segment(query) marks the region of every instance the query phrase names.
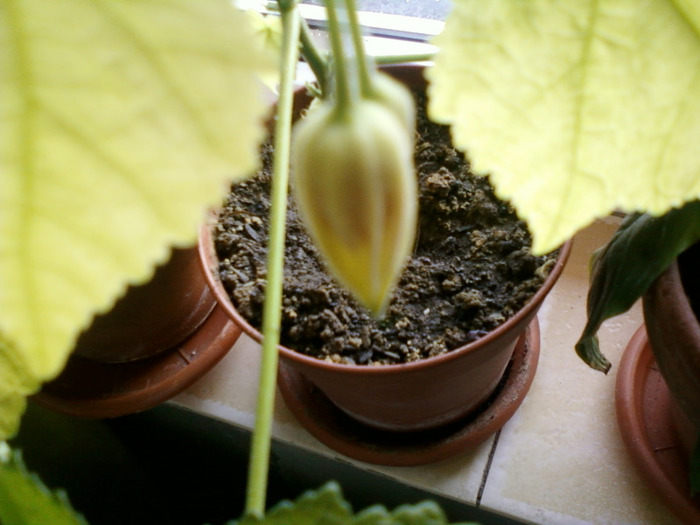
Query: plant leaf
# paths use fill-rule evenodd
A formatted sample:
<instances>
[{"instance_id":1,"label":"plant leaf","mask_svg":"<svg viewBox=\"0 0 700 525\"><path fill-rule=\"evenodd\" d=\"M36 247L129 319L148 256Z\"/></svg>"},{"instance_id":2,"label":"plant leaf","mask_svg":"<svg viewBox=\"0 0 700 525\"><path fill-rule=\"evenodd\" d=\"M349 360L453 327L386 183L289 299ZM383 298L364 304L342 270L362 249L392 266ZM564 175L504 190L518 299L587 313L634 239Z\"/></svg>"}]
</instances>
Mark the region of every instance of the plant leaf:
<instances>
[{"instance_id":1,"label":"plant leaf","mask_svg":"<svg viewBox=\"0 0 700 525\"><path fill-rule=\"evenodd\" d=\"M28 375L27 368L21 361L22 356L11 347L0 334L0 436L11 437L17 432L19 424L19 416L24 412L26 405L26 396L33 394L39 387L39 382Z\"/></svg>"},{"instance_id":2,"label":"plant leaf","mask_svg":"<svg viewBox=\"0 0 700 525\"><path fill-rule=\"evenodd\" d=\"M510 199L534 232L533 250L539 254L551 250L593 220L618 208L627 211L648 211L656 216L700 195L700 156L695 155L700 128L700 9L693 0L649 0L644 2L612 0L491 0L456 0L443 32L434 42L441 47L434 67L428 73L431 117L451 125L455 144L467 151L476 172L489 173L500 197Z\"/></svg>"},{"instance_id":3,"label":"plant leaf","mask_svg":"<svg viewBox=\"0 0 700 525\"><path fill-rule=\"evenodd\" d=\"M352 512L349 505L344 501L340 487L337 483L329 482L316 491L308 491L303 494L294 502L284 501L277 504L267 512L265 517L261 520L251 517L245 517L239 522L233 522L228 525L251 525L255 524L268 525L342 525L352 523Z\"/></svg>"},{"instance_id":4,"label":"plant leaf","mask_svg":"<svg viewBox=\"0 0 700 525\"><path fill-rule=\"evenodd\" d=\"M50 492L39 479L27 471L19 452L10 450L6 443L0 441L0 522L6 525L29 525L42 524L63 525L88 525L83 517L73 510L65 494L61 491L55 492Z\"/></svg>"},{"instance_id":5,"label":"plant leaf","mask_svg":"<svg viewBox=\"0 0 700 525\"><path fill-rule=\"evenodd\" d=\"M587 323L576 346L577 353L590 367L607 372L611 365L600 352L596 335L603 321L628 310L646 291L654 281L671 263L681 253L700 239L700 201L693 201L660 217L653 217L647 214L629 216L608 243L593 255L591 267L591 280L587 300Z\"/></svg>"},{"instance_id":6,"label":"plant leaf","mask_svg":"<svg viewBox=\"0 0 700 525\"><path fill-rule=\"evenodd\" d=\"M264 518L258 519L248 516L238 521L229 522L229 525L448 525L447 520L441 508L433 502L424 502L413 505L402 505L390 513L384 506L376 505L354 515L350 506L344 499L339 484L330 482L315 491L307 491L294 502L285 501L278 504L270 510Z\"/></svg>"},{"instance_id":7,"label":"plant leaf","mask_svg":"<svg viewBox=\"0 0 700 525\"><path fill-rule=\"evenodd\" d=\"M0 3L0 81L3 87L0 110L0 328L35 380L45 381L59 373L78 333L95 312L106 310L128 284L146 281L156 263L165 260L170 245L193 245L206 208L220 204L230 179L252 173L258 161L257 145L265 135L264 120L268 107L259 78L277 66L251 28L250 19L224 0L63 1L39 0L7 1ZM0 368L9 366L3 359Z\"/></svg>"}]
</instances>

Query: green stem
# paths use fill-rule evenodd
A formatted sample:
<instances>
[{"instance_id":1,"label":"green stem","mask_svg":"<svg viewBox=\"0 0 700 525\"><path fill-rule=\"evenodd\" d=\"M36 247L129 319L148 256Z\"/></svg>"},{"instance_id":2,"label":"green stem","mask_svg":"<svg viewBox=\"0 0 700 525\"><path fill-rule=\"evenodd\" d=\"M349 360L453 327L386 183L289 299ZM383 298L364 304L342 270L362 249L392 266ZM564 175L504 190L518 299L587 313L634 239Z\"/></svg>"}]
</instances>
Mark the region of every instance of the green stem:
<instances>
[{"instance_id":1,"label":"green stem","mask_svg":"<svg viewBox=\"0 0 700 525\"><path fill-rule=\"evenodd\" d=\"M401 64L405 63L416 62L433 61L435 57L435 53L421 53L417 54L393 55L380 55L374 56L374 62L379 65Z\"/></svg>"},{"instance_id":2,"label":"green stem","mask_svg":"<svg viewBox=\"0 0 700 525\"><path fill-rule=\"evenodd\" d=\"M316 45L307 22L302 18L300 19L301 47L301 53L305 60L309 65L317 80L323 99L328 95L327 91L328 81L328 64L326 59L321 53Z\"/></svg>"},{"instance_id":3,"label":"green stem","mask_svg":"<svg viewBox=\"0 0 700 525\"><path fill-rule=\"evenodd\" d=\"M352 40L355 53L359 79L360 91L363 97L370 97L373 91L372 84L372 69L370 66L370 60L365 51L362 33L358 18L356 4L355 0L345 0L346 9L348 14Z\"/></svg>"},{"instance_id":4,"label":"green stem","mask_svg":"<svg viewBox=\"0 0 700 525\"><path fill-rule=\"evenodd\" d=\"M288 182L294 84L299 50L300 17L295 2L279 1L283 23L283 46L281 67L280 90L275 131L273 171L271 199L270 232L267 271L267 283L263 316L263 334L262 355L255 426L249 465L246 506L245 513L260 518L264 515L269 466L269 460L278 360L279 329L281 318L282 286L286 207Z\"/></svg>"},{"instance_id":5,"label":"green stem","mask_svg":"<svg viewBox=\"0 0 700 525\"><path fill-rule=\"evenodd\" d=\"M329 37L333 56L336 88L336 107L340 115L344 115L349 112L355 101L355 92L354 85L348 71L348 66L344 51L344 47L342 41L342 32L339 20L337 14L335 0L324 0L327 12Z\"/></svg>"}]
</instances>

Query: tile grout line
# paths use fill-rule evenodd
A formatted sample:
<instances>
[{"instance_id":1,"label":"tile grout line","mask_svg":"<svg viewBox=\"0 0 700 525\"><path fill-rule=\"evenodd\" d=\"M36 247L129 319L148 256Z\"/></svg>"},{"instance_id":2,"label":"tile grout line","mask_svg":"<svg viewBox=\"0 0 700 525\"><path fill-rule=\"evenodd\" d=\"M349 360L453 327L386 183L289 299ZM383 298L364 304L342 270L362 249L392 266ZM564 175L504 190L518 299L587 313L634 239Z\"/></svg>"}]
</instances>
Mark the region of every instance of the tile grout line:
<instances>
[{"instance_id":1,"label":"tile grout line","mask_svg":"<svg viewBox=\"0 0 700 525\"><path fill-rule=\"evenodd\" d=\"M493 443L489 452L486 465L484 469L475 504L477 508L480 507L482 498L485 488L486 483L489 475L495 453L499 440L502 428L496 432Z\"/></svg>"}]
</instances>

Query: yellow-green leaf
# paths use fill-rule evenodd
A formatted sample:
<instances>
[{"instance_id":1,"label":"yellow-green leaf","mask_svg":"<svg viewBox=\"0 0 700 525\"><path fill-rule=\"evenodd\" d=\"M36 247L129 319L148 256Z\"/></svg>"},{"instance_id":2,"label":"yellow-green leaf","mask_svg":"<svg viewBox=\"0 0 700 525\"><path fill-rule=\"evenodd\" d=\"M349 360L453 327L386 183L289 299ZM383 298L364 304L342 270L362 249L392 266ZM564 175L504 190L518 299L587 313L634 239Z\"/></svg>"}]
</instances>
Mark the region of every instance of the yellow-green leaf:
<instances>
[{"instance_id":1,"label":"yellow-green leaf","mask_svg":"<svg viewBox=\"0 0 700 525\"><path fill-rule=\"evenodd\" d=\"M339 485L335 482L329 482L316 490L306 491L294 501L285 500L277 504L262 517L244 516L241 520L231 521L227 525L448 525L447 517L442 509L435 502L427 501L411 504L402 505L390 512L384 505L374 505L354 514L350 505L344 498ZM474 524L462 523L461 525L476 525Z\"/></svg>"},{"instance_id":2,"label":"yellow-green leaf","mask_svg":"<svg viewBox=\"0 0 700 525\"><path fill-rule=\"evenodd\" d=\"M14 350L12 345L3 338L0 333L0 442L11 436L17 432L19 424L19 416L24 412L26 404L26 397L36 392L39 387L39 381L31 377L22 359L22 355Z\"/></svg>"},{"instance_id":3,"label":"yellow-green leaf","mask_svg":"<svg viewBox=\"0 0 700 525\"><path fill-rule=\"evenodd\" d=\"M96 311L106 310L128 282L145 281L156 262L164 260L170 245L193 244L206 208L220 203L230 179L252 173L257 163L257 145L265 133L263 122L267 106L259 78L277 66L273 57L266 53L247 16L224 0L4 0L0 1L0 302L0 328L34 379L45 381L60 372L77 334ZM0 356L0 377L9 364Z\"/></svg>"},{"instance_id":4,"label":"yellow-green leaf","mask_svg":"<svg viewBox=\"0 0 700 525\"><path fill-rule=\"evenodd\" d=\"M692 0L456 0L443 34L435 41L441 48L434 67L429 73L432 117L452 124L455 142L468 152L476 171L490 174L500 196L511 199L534 233L534 251L546 253L596 218L616 209L645 210L657 215L700 195L700 157L695 153L700 137L700 30L700 6Z\"/></svg>"}]
</instances>

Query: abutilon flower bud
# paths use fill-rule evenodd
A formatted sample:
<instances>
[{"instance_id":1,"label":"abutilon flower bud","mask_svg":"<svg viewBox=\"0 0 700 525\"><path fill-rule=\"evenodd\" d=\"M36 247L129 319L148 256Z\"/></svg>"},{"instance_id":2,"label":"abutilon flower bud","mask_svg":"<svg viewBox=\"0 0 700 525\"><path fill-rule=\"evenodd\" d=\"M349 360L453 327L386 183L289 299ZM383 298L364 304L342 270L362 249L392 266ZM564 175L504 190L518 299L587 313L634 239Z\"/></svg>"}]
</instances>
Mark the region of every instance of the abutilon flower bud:
<instances>
[{"instance_id":1,"label":"abutilon flower bud","mask_svg":"<svg viewBox=\"0 0 700 525\"><path fill-rule=\"evenodd\" d=\"M415 130L416 120L415 104L414 99L408 87L391 76L382 72L374 72L371 79L371 92L364 97L380 103L395 113L413 138Z\"/></svg>"},{"instance_id":2,"label":"abutilon flower bud","mask_svg":"<svg viewBox=\"0 0 700 525\"><path fill-rule=\"evenodd\" d=\"M331 271L341 283L351 290L357 299L376 315L383 314L390 294L413 247L417 214L417 186L413 163L413 137L393 111L373 100L359 99L346 112L341 111L331 102L323 102L296 124L292 153L292 170L295 194L302 219Z\"/></svg>"}]
</instances>

